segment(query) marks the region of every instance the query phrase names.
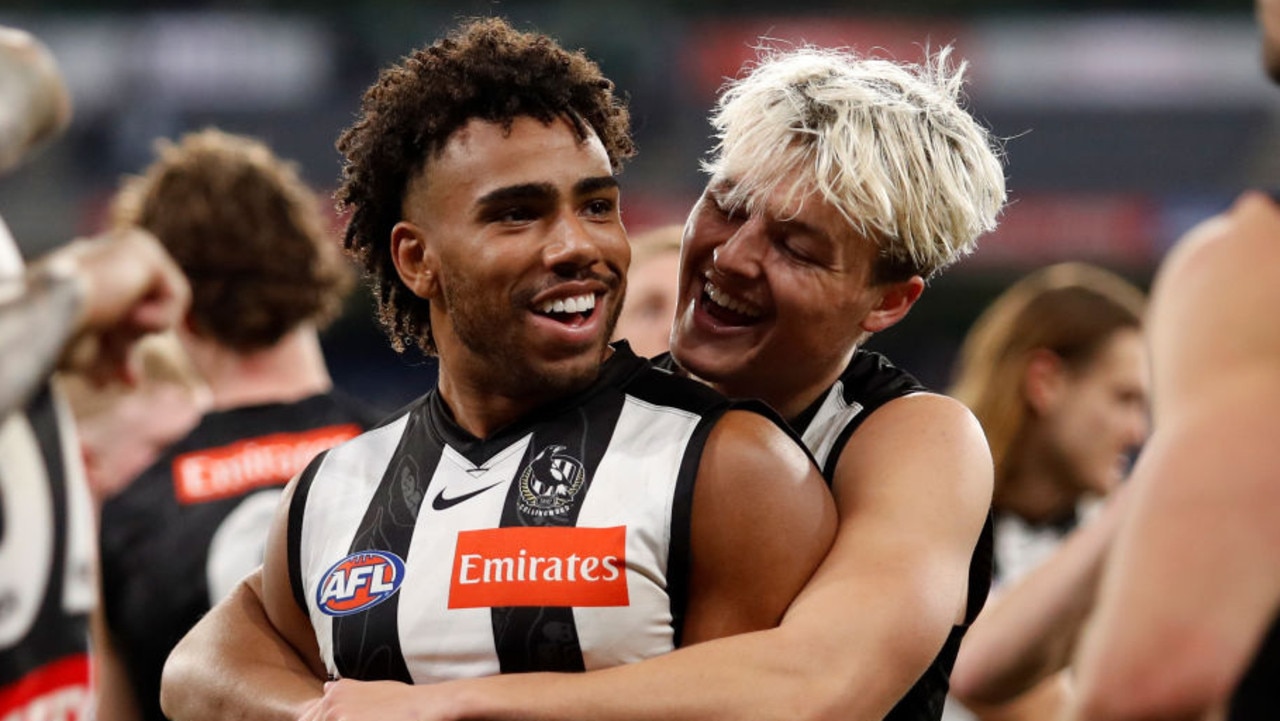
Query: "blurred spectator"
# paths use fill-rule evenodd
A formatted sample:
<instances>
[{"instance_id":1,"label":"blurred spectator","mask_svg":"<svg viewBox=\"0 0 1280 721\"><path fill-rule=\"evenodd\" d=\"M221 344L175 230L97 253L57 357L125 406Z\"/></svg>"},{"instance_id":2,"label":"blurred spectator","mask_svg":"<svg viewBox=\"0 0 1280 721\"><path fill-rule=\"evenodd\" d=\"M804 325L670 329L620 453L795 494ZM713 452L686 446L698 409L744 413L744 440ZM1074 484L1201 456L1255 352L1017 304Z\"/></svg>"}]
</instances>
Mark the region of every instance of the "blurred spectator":
<instances>
[{"instance_id":1,"label":"blurred spectator","mask_svg":"<svg viewBox=\"0 0 1280 721\"><path fill-rule=\"evenodd\" d=\"M631 237L632 259L627 276L627 295L615 331L615 338L627 339L636 354L644 357L653 357L668 351L677 300L677 281L683 225L674 224L649 230Z\"/></svg>"},{"instance_id":2,"label":"blurred spectator","mask_svg":"<svg viewBox=\"0 0 1280 721\"><path fill-rule=\"evenodd\" d=\"M970 406L986 430L996 468L993 508L995 513L995 594L1046 560L1096 500L1116 489L1127 473L1132 455L1145 439L1148 429L1148 375L1146 350L1142 335L1143 293L1127 281L1103 269L1078 263L1065 263L1039 270L1009 287L978 319L963 344L951 393ZM984 623L1000 612L998 594L962 646L953 677L953 693L984 718L1049 719L1063 709L1065 687L1053 678L1005 708L987 707L991 699L974 688L971 665L980 663L973 650L982 645Z\"/></svg>"}]
</instances>

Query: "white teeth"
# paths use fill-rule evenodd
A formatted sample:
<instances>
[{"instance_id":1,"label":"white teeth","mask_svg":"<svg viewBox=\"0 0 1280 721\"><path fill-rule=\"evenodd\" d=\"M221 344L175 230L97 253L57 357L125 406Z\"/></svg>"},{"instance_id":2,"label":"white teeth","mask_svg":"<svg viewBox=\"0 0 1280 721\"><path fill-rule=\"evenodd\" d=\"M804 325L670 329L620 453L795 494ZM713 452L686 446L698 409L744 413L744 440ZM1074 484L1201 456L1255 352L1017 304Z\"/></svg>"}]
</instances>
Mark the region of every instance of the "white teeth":
<instances>
[{"instance_id":1,"label":"white teeth","mask_svg":"<svg viewBox=\"0 0 1280 721\"><path fill-rule=\"evenodd\" d=\"M709 281L704 286L705 291L713 302L733 312L753 318L761 316L761 311L746 303L733 298Z\"/></svg>"},{"instance_id":2,"label":"white teeth","mask_svg":"<svg viewBox=\"0 0 1280 721\"><path fill-rule=\"evenodd\" d=\"M577 296L546 301L536 308L538 312L546 314L553 313L578 313L592 310L595 306L595 294L588 293Z\"/></svg>"}]
</instances>

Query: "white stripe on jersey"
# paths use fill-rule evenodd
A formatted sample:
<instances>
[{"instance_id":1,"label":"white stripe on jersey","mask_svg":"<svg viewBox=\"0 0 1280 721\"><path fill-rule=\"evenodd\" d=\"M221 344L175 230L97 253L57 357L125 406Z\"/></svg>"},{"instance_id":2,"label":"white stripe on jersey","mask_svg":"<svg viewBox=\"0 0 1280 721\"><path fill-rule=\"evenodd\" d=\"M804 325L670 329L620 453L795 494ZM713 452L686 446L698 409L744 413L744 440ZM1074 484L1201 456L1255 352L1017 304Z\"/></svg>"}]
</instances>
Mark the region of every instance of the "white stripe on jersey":
<instances>
[{"instance_id":1,"label":"white stripe on jersey","mask_svg":"<svg viewBox=\"0 0 1280 721\"><path fill-rule=\"evenodd\" d=\"M856 402L849 404L844 399L844 386L842 380L838 380L829 391L813 420L805 431L802 438L803 442L815 458L819 467L825 471L828 458L838 437L851 420L863 410L863 406Z\"/></svg>"},{"instance_id":2,"label":"white stripe on jersey","mask_svg":"<svg viewBox=\"0 0 1280 721\"><path fill-rule=\"evenodd\" d=\"M447 609L458 531L493 528L502 516L510 484L518 475L531 435L526 435L477 467L449 446L444 449L440 463L426 488L408 555L397 618L402 653L414 682L420 684L463 678L496 675L501 671L492 643L477 647L477 639L493 639L493 622L490 608ZM439 512L432 507L433 500L442 494L448 499L487 488L491 488Z\"/></svg>"},{"instance_id":3,"label":"white stripe on jersey","mask_svg":"<svg viewBox=\"0 0 1280 721\"><path fill-rule=\"evenodd\" d=\"M627 526L626 548L629 607L581 607L573 609L586 668L590 670L634 662L672 650L674 642L667 573L673 497L685 449L701 417L672 407L655 406L628 395L606 452L597 470L579 516L578 525L585 527Z\"/></svg>"},{"instance_id":4,"label":"white stripe on jersey","mask_svg":"<svg viewBox=\"0 0 1280 721\"><path fill-rule=\"evenodd\" d=\"M409 414L329 450L314 478L306 500L301 533L300 575L309 613L319 646L321 657L329 673L337 678L333 652L333 617L320 612L314 592L321 581L320 577L333 563L347 555L355 533L398 445L408 420ZM318 524L313 521L318 518L327 520ZM343 533L334 533L334 529L342 529Z\"/></svg>"}]
</instances>

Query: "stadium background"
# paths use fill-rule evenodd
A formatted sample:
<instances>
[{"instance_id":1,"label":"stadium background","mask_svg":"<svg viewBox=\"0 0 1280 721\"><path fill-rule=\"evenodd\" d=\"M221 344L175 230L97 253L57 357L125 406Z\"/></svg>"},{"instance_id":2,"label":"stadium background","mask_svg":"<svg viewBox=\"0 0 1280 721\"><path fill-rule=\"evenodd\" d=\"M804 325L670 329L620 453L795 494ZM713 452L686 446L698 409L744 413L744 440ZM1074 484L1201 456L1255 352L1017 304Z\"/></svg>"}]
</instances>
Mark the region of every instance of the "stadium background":
<instances>
[{"instance_id":1,"label":"stadium background","mask_svg":"<svg viewBox=\"0 0 1280 721\"><path fill-rule=\"evenodd\" d=\"M119 177L150 162L152 140L211 125L259 137L299 164L306 178L327 195L336 183L340 160L332 145L380 67L432 39L461 16L499 14L587 51L629 97L640 154L624 171L624 217L631 231L681 220L702 186L698 162L710 145L706 117L716 90L749 57L758 38L846 46L904 60L919 60L923 47L953 43L970 64L969 106L1004 142L1012 201L997 232L985 238L975 256L938 278L905 322L870 342L935 387L945 387L957 343L982 306L1016 276L1034 267L1064 259L1088 260L1110 267L1144 285L1166 248L1191 224L1219 210L1244 186L1272 187L1280 173L1280 90L1270 87L1260 69L1257 31L1248 1L1118 2L1032 2L1028 0L871 0L867 2L662 1L598 2L78 2L7 0L0 5L0 22L38 33L55 52L72 88L77 113L70 133L0 185L0 209L28 256L101 227L103 208ZM336 383L389 409L429 389L435 371L422 357L395 357L373 322L368 295L353 296L344 315L323 337Z\"/></svg>"}]
</instances>

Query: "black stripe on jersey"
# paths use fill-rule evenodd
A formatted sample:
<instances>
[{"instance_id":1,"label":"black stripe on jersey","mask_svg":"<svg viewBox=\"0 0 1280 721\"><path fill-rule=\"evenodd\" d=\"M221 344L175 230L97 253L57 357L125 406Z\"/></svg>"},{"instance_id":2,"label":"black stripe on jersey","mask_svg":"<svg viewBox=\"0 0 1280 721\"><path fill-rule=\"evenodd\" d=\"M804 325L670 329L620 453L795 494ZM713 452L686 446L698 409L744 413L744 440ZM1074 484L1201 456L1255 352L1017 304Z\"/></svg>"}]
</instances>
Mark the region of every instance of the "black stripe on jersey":
<instances>
[{"instance_id":1,"label":"black stripe on jersey","mask_svg":"<svg viewBox=\"0 0 1280 721\"><path fill-rule=\"evenodd\" d=\"M501 522L501 527L546 526L568 527L576 525L583 501L590 490L595 474L612 438L626 397L620 394L596 394L584 403L547 418L536 426L521 465L521 471L510 487ZM496 650L502 674L536 671L584 671L585 665L572 607L492 607L491 614Z\"/></svg>"},{"instance_id":2,"label":"black stripe on jersey","mask_svg":"<svg viewBox=\"0 0 1280 721\"><path fill-rule=\"evenodd\" d=\"M287 562L291 588L296 602L304 615L308 615L307 594L302 581L301 562L301 546L302 526L305 513L306 502L313 480L329 451L325 450L312 459L300 474L291 498L287 526Z\"/></svg>"},{"instance_id":3,"label":"black stripe on jersey","mask_svg":"<svg viewBox=\"0 0 1280 721\"><path fill-rule=\"evenodd\" d=\"M667 571L667 590L673 627L673 643L676 648L682 645L684 623L687 615L692 559L691 525L692 521L693 492L703 450L711 430L723 414L717 413L702 418L689 441L681 464L673 497L670 540L668 548Z\"/></svg>"},{"instance_id":4,"label":"black stripe on jersey","mask_svg":"<svg viewBox=\"0 0 1280 721\"><path fill-rule=\"evenodd\" d=\"M348 553L370 550L390 551L408 563L410 547L420 508L427 492L427 486L442 457L443 447L429 441L425 429L427 403L410 412L398 446L355 534ZM399 593L362 613L335 617L333 621L334 664L343 677L365 680L394 680L413 683L402 652L398 622Z\"/></svg>"}]
</instances>

